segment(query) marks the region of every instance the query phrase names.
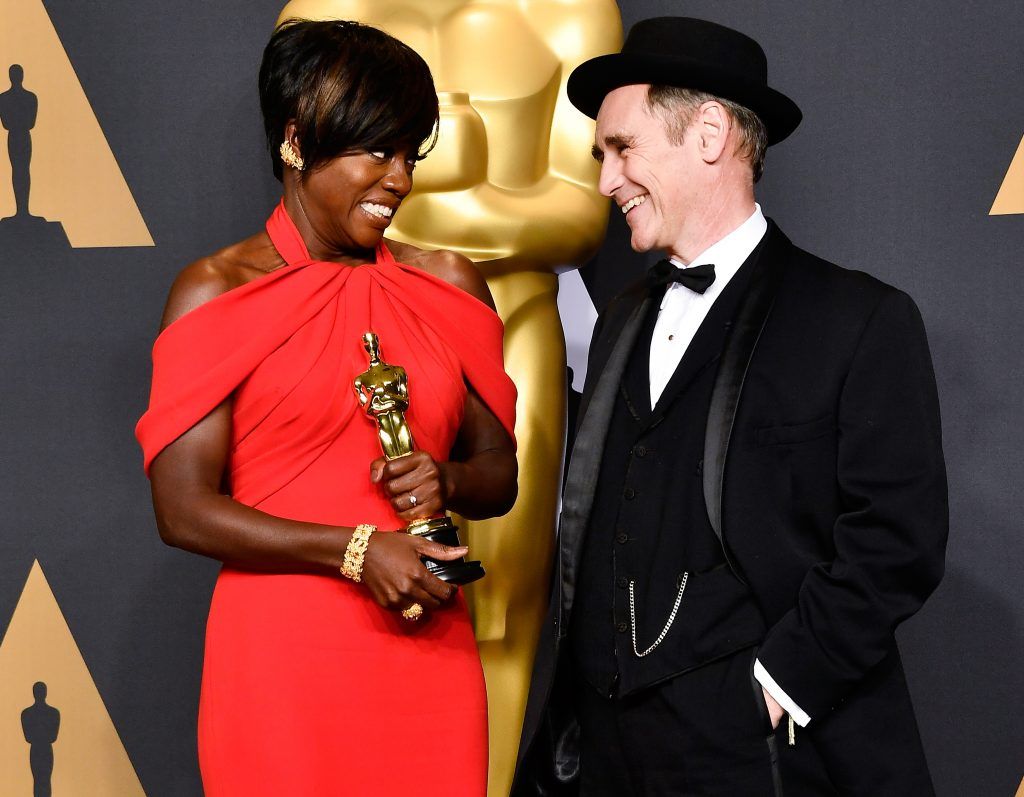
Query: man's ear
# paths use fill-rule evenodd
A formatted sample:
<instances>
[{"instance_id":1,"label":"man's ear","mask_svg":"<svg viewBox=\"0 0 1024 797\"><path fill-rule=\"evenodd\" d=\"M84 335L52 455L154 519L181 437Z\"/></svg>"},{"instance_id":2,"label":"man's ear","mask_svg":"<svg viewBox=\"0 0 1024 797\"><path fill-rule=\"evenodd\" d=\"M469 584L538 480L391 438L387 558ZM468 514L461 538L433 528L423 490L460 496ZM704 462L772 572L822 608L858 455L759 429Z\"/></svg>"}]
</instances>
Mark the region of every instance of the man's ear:
<instances>
[{"instance_id":1,"label":"man's ear","mask_svg":"<svg viewBox=\"0 0 1024 797\"><path fill-rule=\"evenodd\" d=\"M722 103L712 100L702 104L698 110L694 122L694 129L697 135L698 152L704 161L709 164L717 162L725 151L727 142L732 128L732 120Z\"/></svg>"}]
</instances>

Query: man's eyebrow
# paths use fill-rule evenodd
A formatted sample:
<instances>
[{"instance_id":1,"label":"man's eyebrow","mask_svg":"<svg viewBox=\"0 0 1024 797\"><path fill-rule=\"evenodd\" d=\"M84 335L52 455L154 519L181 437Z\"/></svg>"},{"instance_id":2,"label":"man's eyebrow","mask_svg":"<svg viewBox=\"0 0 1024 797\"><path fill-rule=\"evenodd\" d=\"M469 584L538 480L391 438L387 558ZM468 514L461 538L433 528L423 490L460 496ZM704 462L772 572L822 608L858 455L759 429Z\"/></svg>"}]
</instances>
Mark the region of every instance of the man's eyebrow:
<instances>
[{"instance_id":1,"label":"man's eyebrow","mask_svg":"<svg viewBox=\"0 0 1024 797\"><path fill-rule=\"evenodd\" d=\"M632 135L624 133L616 133L605 136L604 143L606 148L613 148L619 150L634 146L636 142L636 137Z\"/></svg>"},{"instance_id":2,"label":"man's eyebrow","mask_svg":"<svg viewBox=\"0 0 1024 797\"><path fill-rule=\"evenodd\" d=\"M604 149L609 149L620 150L634 145L635 141L634 137L623 133L609 134L604 139ZM596 145L592 147L591 153L595 160L602 162L604 157L603 153L603 149Z\"/></svg>"}]
</instances>

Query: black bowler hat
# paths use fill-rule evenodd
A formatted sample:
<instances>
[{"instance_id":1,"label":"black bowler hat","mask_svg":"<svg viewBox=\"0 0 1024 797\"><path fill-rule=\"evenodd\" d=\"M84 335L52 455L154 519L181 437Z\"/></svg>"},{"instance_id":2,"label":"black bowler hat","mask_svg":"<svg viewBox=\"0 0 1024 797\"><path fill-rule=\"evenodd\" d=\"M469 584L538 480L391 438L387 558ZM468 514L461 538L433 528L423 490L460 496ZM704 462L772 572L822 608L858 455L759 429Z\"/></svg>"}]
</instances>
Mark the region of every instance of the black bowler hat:
<instances>
[{"instance_id":1,"label":"black bowler hat","mask_svg":"<svg viewBox=\"0 0 1024 797\"><path fill-rule=\"evenodd\" d=\"M802 119L802 113L792 100L767 85L767 61L763 49L750 37L724 26L704 20L682 17L658 17L637 22L630 30L621 52L597 57L580 64L570 75L567 86L568 97L575 107L591 118L595 118L605 96L614 89L631 84L655 84L676 86L706 92L742 105L757 114L765 125L769 144L779 143L793 132Z\"/></svg>"}]
</instances>

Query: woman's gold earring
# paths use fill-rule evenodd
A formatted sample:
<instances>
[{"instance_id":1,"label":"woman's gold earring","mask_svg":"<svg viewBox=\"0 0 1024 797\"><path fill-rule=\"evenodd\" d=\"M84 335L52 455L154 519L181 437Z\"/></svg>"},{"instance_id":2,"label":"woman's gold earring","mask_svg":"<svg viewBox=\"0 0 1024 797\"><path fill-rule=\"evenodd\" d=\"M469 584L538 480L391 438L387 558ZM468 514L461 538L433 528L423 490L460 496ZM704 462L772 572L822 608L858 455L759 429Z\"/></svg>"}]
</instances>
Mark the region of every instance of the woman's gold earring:
<instances>
[{"instance_id":1,"label":"woman's gold earring","mask_svg":"<svg viewBox=\"0 0 1024 797\"><path fill-rule=\"evenodd\" d=\"M286 165L301 171L304 169L304 163L301 157L297 154L290 141L286 140L282 142L279 150L281 159Z\"/></svg>"}]
</instances>

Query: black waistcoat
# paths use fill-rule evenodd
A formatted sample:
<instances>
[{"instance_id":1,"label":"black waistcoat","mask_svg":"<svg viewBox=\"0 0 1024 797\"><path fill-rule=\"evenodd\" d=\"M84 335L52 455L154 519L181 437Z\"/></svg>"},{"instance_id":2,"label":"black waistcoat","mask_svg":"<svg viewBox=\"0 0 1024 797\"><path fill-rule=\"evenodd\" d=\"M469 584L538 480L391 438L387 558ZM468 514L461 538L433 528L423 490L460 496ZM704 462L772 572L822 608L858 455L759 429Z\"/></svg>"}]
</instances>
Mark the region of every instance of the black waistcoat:
<instances>
[{"instance_id":1,"label":"black waistcoat","mask_svg":"<svg viewBox=\"0 0 1024 797\"><path fill-rule=\"evenodd\" d=\"M702 466L705 426L718 356L745 289L759 246L715 301L654 409L650 408L649 351L659 306L655 303L627 364L610 424L583 552L570 633L573 655L581 675L602 694L628 694L760 641L765 631L762 617L748 590L732 573L708 520L703 497ZM674 622L659 647L644 657L634 651L633 630L635 620L636 650L642 653L661 635L676 602L685 572L689 574Z\"/></svg>"}]
</instances>

